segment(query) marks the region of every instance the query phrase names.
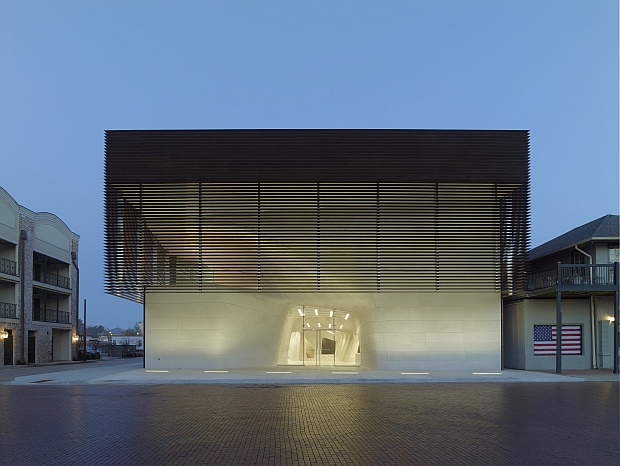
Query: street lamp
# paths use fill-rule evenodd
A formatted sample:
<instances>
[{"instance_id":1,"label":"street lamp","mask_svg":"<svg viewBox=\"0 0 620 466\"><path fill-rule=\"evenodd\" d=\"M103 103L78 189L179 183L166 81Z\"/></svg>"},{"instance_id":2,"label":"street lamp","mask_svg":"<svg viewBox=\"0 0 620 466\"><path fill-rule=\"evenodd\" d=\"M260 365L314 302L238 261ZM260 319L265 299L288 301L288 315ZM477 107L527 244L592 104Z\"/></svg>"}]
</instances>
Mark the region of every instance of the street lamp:
<instances>
[{"instance_id":1,"label":"street lamp","mask_svg":"<svg viewBox=\"0 0 620 466\"><path fill-rule=\"evenodd\" d=\"M79 333L78 324L79 302L79 280L80 276L79 272L79 268L77 264L77 252L73 251L72 250L71 255L72 262L76 270L76 302L75 313L76 333L80 334ZM84 310L83 333L84 340L83 347L83 361L86 362L86 345L87 341L86 332L86 302L84 302Z\"/></svg>"}]
</instances>

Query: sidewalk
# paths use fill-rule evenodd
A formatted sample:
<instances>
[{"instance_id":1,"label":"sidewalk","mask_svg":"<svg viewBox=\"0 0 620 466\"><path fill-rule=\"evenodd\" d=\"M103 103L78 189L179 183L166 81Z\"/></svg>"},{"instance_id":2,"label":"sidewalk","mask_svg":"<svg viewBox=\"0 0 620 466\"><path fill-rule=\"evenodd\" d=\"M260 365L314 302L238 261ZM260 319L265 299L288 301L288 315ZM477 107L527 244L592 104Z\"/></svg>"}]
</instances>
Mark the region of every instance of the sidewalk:
<instances>
[{"instance_id":1,"label":"sidewalk","mask_svg":"<svg viewBox=\"0 0 620 466\"><path fill-rule=\"evenodd\" d=\"M58 366L48 371L44 368L37 368L36 373L26 375L21 371L14 372L14 380L6 380L0 383L12 385L44 384L49 385L122 384L141 385L164 384L364 384L387 383L435 383L508 382L577 382L596 381L600 382L619 381L620 377L608 370L572 371L567 370L563 375L547 372L538 372L507 369L497 372L437 371L423 372L377 371L356 367L340 368L316 368L281 366L258 369L238 369L226 371L207 371L195 369L148 370L142 369L142 359L116 363L112 361L95 361L85 364Z\"/></svg>"}]
</instances>

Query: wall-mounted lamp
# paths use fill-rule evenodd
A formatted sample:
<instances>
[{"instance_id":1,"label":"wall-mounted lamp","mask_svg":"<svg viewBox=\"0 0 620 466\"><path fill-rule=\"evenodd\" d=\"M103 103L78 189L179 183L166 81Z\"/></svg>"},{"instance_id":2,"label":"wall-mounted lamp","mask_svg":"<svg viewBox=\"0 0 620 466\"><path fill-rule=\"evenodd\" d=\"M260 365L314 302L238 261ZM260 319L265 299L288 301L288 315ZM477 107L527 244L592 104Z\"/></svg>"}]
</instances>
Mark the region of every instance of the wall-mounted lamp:
<instances>
[{"instance_id":1,"label":"wall-mounted lamp","mask_svg":"<svg viewBox=\"0 0 620 466\"><path fill-rule=\"evenodd\" d=\"M615 317L611 316L608 319L610 324L611 324L615 321Z\"/></svg>"},{"instance_id":2,"label":"wall-mounted lamp","mask_svg":"<svg viewBox=\"0 0 620 466\"><path fill-rule=\"evenodd\" d=\"M80 336L76 334L73 337L73 341L76 342L78 342L80 340Z\"/></svg>"},{"instance_id":3,"label":"wall-mounted lamp","mask_svg":"<svg viewBox=\"0 0 620 466\"><path fill-rule=\"evenodd\" d=\"M0 339L7 339L9 335L8 336L8 331L5 329L0 332Z\"/></svg>"}]
</instances>

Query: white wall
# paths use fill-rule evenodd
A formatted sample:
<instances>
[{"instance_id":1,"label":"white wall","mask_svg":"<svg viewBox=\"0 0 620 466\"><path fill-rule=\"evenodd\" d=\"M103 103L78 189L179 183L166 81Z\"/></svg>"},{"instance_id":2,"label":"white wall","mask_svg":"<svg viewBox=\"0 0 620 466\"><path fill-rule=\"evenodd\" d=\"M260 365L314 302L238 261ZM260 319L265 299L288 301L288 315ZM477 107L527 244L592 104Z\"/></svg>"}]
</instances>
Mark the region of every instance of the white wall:
<instances>
[{"instance_id":1,"label":"white wall","mask_svg":"<svg viewBox=\"0 0 620 466\"><path fill-rule=\"evenodd\" d=\"M276 365L283 333L292 331L284 328L288 311L294 306L305 305L337 308L355 313L359 318L359 334L362 367L383 370L458 370L489 371L501 369L501 298L499 293L300 293L287 294L266 293L146 293L145 345L146 368L168 368L228 369L250 367L266 367Z\"/></svg>"},{"instance_id":2,"label":"white wall","mask_svg":"<svg viewBox=\"0 0 620 466\"><path fill-rule=\"evenodd\" d=\"M19 213L19 206L11 196L0 186L0 238L4 239L14 244L17 244L19 240L18 217ZM15 258L8 258L15 261Z\"/></svg>"},{"instance_id":3,"label":"white wall","mask_svg":"<svg viewBox=\"0 0 620 466\"><path fill-rule=\"evenodd\" d=\"M274 366L276 362L282 327L287 310L277 301L270 301L268 295L232 293L205 293L201 294L183 293L146 293L145 343L146 368L184 368L223 369Z\"/></svg>"},{"instance_id":4,"label":"white wall","mask_svg":"<svg viewBox=\"0 0 620 466\"><path fill-rule=\"evenodd\" d=\"M421 371L430 370L457 370L492 371L501 369L501 298L499 293L378 293L373 295L374 309L362 316L362 323L360 335L362 365L376 369Z\"/></svg>"},{"instance_id":5,"label":"white wall","mask_svg":"<svg viewBox=\"0 0 620 466\"><path fill-rule=\"evenodd\" d=\"M71 360L71 334L70 330L66 330L52 329L53 343L53 360L56 361Z\"/></svg>"}]
</instances>

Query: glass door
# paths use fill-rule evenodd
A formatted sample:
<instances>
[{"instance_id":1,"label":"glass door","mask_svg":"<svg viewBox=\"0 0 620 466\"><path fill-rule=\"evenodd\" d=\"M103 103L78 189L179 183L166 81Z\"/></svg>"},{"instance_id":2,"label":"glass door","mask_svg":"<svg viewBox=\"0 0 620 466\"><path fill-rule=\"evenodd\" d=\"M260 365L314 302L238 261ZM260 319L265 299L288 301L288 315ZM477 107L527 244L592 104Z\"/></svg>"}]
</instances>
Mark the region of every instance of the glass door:
<instances>
[{"instance_id":1,"label":"glass door","mask_svg":"<svg viewBox=\"0 0 620 466\"><path fill-rule=\"evenodd\" d=\"M283 329L278 359L278 365L329 366L359 366L360 362L359 341L357 330L359 326L356 315L348 312L335 309L306 306L296 306L290 309Z\"/></svg>"},{"instance_id":2,"label":"glass door","mask_svg":"<svg viewBox=\"0 0 620 466\"><path fill-rule=\"evenodd\" d=\"M319 361L317 349L317 331L315 330L308 329L303 331L304 356L303 363L305 365L318 365Z\"/></svg>"},{"instance_id":3,"label":"glass door","mask_svg":"<svg viewBox=\"0 0 620 466\"><path fill-rule=\"evenodd\" d=\"M328 330L322 330L308 329L304 331L304 365L310 366L314 365L319 366L335 366L336 342L335 332Z\"/></svg>"}]
</instances>

